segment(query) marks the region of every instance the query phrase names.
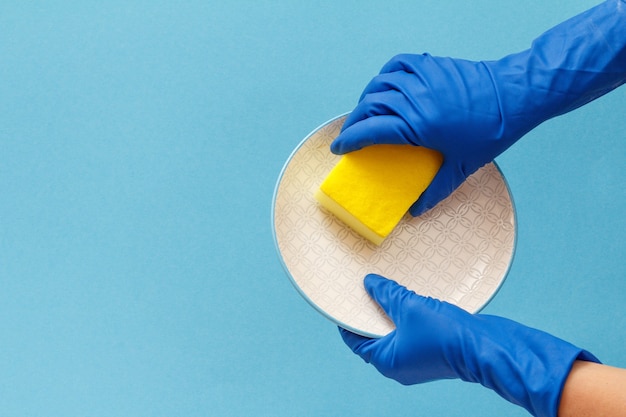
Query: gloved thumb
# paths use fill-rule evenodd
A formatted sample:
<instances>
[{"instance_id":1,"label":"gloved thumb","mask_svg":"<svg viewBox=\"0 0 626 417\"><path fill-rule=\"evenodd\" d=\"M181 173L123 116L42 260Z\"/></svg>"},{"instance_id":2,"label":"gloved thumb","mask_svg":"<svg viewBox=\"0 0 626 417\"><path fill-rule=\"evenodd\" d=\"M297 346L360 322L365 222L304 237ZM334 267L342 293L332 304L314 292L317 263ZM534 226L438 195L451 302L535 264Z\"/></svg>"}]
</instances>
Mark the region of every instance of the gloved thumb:
<instances>
[{"instance_id":1,"label":"gloved thumb","mask_svg":"<svg viewBox=\"0 0 626 417\"><path fill-rule=\"evenodd\" d=\"M399 302L408 294L412 294L405 288L393 281L376 274L368 274L364 280L364 285L367 292L381 307L392 320L399 315L400 309ZM370 363L375 355L376 356L379 349L385 346L384 340L392 336L393 332L386 336L380 339L370 338L353 333L340 327L339 330L344 341L353 352L361 357L365 362Z\"/></svg>"},{"instance_id":2,"label":"gloved thumb","mask_svg":"<svg viewBox=\"0 0 626 417\"><path fill-rule=\"evenodd\" d=\"M403 304L408 297L415 296L415 294L394 281L376 274L368 274L364 280L364 285L367 292L380 306L387 315L397 326L403 310Z\"/></svg>"}]
</instances>

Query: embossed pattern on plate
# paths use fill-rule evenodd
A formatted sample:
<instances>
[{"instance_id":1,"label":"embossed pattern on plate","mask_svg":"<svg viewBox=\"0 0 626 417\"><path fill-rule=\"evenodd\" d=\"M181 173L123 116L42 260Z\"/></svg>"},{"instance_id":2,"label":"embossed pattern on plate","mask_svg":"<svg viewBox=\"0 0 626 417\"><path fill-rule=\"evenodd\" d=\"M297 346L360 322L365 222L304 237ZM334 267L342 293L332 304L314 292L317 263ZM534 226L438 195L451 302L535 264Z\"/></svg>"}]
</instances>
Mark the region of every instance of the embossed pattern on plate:
<instances>
[{"instance_id":1,"label":"embossed pattern on plate","mask_svg":"<svg viewBox=\"0 0 626 417\"><path fill-rule=\"evenodd\" d=\"M341 116L326 123L309 135L295 150L282 170L274 194L272 216L275 242L282 262L295 287L310 304L338 325L365 336L380 337L393 330L394 325L363 288L363 278L368 273L377 273L396 281L417 293L450 302L470 312L477 312L489 302L504 281L513 257L516 237L515 210L508 187L496 164L490 163L471 176L449 197L424 215L414 218L407 214L388 238L378 248L358 235L321 207L312 195L340 158L329 151L329 145L339 133L346 116Z\"/></svg>"}]
</instances>

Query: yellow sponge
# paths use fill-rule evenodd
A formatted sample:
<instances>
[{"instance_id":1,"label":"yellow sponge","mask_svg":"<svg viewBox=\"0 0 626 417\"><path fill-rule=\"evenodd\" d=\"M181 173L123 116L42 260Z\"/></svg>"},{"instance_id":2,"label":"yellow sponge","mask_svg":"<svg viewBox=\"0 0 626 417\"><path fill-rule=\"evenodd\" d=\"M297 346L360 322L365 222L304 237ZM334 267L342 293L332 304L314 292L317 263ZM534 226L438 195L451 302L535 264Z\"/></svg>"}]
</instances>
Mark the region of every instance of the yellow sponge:
<instances>
[{"instance_id":1,"label":"yellow sponge","mask_svg":"<svg viewBox=\"0 0 626 417\"><path fill-rule=\"evenodd\" d=\"M358 233L379 246L393 230L409 209L431 182L441 165L443 158L439 152L427 148L409 145L374 145L343 155L315 193L315 198L328 210Z\"/></svg>"}]
</instances>

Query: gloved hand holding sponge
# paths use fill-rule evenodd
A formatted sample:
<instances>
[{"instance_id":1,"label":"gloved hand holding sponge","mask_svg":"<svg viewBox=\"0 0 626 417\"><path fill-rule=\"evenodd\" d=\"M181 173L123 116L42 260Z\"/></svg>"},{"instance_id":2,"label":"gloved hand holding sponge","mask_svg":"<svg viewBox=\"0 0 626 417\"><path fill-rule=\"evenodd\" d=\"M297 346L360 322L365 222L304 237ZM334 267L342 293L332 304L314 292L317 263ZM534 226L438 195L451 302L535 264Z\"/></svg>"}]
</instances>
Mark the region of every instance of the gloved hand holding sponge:
<instances>
[{"instance_id":1,"label":"gloved hand holding sponge","mask_svg":"<svg viewBox=\"0 0 626 417\"><path fill-rule=\"evenodd\" d=\"M542 122L575 109L622 85L626 80L626 3L622 0L609 0L547 31L535 40L530 49L493 61L473 61L424 55L399 55L386 64L365 89L356 107L348 117L340 134L331 145L331 151L342 155L373 144L407 144L421 146L440 152L443 156L443 163L430 185L410 208L410 214L417 216L430 209L454 191L466 178L512 145L520 138Z\"/></svg>"}]
</instances>

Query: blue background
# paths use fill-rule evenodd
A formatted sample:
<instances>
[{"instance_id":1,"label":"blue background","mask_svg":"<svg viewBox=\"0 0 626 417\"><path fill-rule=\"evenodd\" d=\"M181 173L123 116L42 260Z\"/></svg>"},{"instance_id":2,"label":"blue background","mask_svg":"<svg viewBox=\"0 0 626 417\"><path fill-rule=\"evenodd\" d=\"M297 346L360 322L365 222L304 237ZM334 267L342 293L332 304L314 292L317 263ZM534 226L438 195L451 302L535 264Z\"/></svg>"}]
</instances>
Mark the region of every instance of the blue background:
<instances>
[{"instance_id":1,"label":"blue background","mask_svg":"<svg viewBox=\"0 0 626 417\"><path fill-rule=\"evenodd\" d=\"M527 48L534 37L555 24L596 4L589 0L467 1L172 1L45 2L3 0L0 7L0 415L5 416L456 416L522 416L526 413L479 386L450 380L406 388L379 375L344 346L335 326L312 309L296 292L280 265L273 242L270 217L272 193L281 168L294 147L316 126L353 108L363 87L388 59L399 52L425 53L472 59L493 59ZM517 209L519 231L517 252L508 279L485 311L538 327L587 348L608 364L626 367L626 282L624 272L626 117L626 89L622 88L584 107L539 126L497 160L511 187Z\"/></svg>"}]
</instances>

